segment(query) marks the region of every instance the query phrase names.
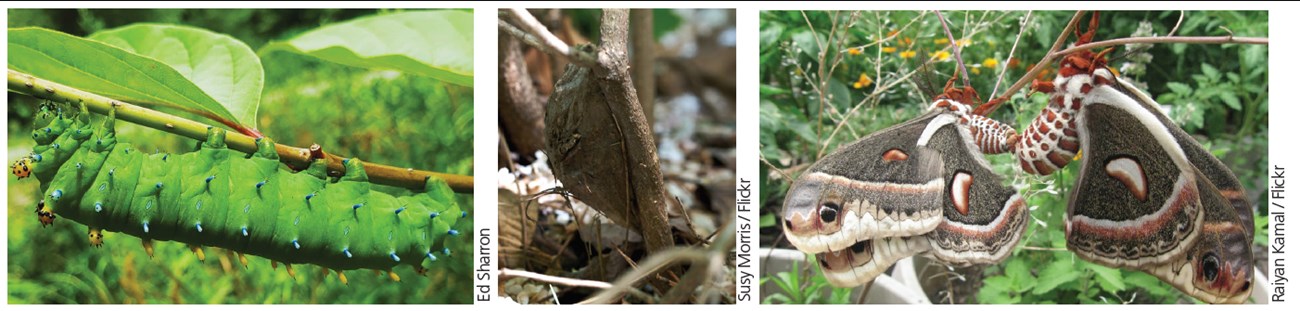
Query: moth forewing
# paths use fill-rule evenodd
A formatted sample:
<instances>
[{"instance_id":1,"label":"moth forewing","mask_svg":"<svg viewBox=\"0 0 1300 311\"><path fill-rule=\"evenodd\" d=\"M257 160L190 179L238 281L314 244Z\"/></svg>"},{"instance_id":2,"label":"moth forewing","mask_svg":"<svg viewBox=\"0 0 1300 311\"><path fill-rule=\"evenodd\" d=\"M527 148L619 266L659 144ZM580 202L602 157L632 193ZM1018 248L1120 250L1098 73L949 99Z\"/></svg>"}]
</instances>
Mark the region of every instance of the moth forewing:
<instances>
[{"instance_id":1,"label":"moth forewing","mask_svg":"<svg viewBox=\"0 0 1300 311\"><path fill-rule=\"evenodd\" d=\"M815 163L794 182L787 194L782 215L787 239L797 248L808 253L818 253L845 249L862 240L894 236L908 236L922 234L933 229L941 217L940 204L943 181L935 173L943 167L936 157L918 148L916 143L929 121L940 114L928 113L917 118L871 134L839 149Z\"/></svg>"}]
</instances>

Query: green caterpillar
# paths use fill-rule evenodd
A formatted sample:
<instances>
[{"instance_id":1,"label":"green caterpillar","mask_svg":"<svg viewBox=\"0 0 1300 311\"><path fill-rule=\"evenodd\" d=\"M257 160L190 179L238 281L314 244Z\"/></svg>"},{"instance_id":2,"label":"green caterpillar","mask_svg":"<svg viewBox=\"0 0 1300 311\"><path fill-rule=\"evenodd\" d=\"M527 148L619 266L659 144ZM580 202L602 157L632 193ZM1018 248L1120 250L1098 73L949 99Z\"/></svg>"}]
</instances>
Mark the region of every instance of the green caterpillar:
<instances>
[{"instance_id":1,"label":"green caterpillar","mask_svg":"<svg viewBox=\"0 0 1300 311\"><path fill-rule=\"evenodd\" d=\"M400 264L410 264L423 275L422 263L452 254L452 247L466 246L447 236L458 236L468 222L456 223L468 214L457 206L451 190L442 179L428 179L422 193L402 198L372 190L360 160L344 160L345 174L335 180L327 176L325 160L317 160L304 171L293 173L283 170L271 139L259 139L257 153L247 155L226 148L224 130L211 127L199 151L181 154L146 154L116 140L113 111L97 129L91 123L84 105L80 114L70 118L57 112L49 124L32 132L37 145L31 155L17 161L11 169L18 178L33 176L40 181L43 197L35 210L41 223L48 226L59 216L87 225L92 246L102 246L104 230L140 237L147 252L152 256L152 240L187 242L202 261L202 246L216 246L238 252L241 263L248 264L243 254L253 254L284 263L292 276L292 265L309 263L338 271L341 281L346 282L341 270L364 269L386 270L395 281L399 279L391 269Z\"/></svg>"}]
</instances>

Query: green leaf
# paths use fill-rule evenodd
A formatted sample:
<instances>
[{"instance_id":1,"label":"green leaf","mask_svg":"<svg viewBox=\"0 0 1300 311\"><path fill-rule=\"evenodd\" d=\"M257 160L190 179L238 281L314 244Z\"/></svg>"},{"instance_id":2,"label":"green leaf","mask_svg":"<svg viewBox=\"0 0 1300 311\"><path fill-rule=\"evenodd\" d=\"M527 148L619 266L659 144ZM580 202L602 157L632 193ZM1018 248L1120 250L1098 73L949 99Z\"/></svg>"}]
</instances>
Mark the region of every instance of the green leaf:
<instances>
[{"instance_id":1,"label":"green leaf","mask_svg":"<svg viewBox=\"0 0 1300 311\"><path fill-rule=\"evenodd\" d=\"M765 98L769 98L773 96L779 95L792 94L789 90L784 89L764 84L765 85L760 85L760 96Z\"/></svg>"},{"instance_id":2,"label":"green leaf","mask_svg":"<svg viewBox=\"0 0 1300 311\"><path fill-rule=\"evenodd\" d=\"M350 66L388 69L428 76L450 83L465 86L473 86L473 13L461 11L415 11L366 17L322 27L302 34L287 41L268 44L260 53L267 53L282 50L314 57Z\"/></svg>"},{"instance_id":3,"label":"green leaf","mask_svg":"<svg viewBox=\"0 0 1300 311\"><path fill-rule=\"evenodd\" d=\"M1242 109L1241 103L1236 95L1230 92L1224 92L1218 93L1218 97L1226 103L1231 109L1239 111Z\"/></svg>"},{"instance_id":4,"label":"green leaf","mask_svg":"<svg viewBox=\"0 0 1300 311\"><path fill-rule=\"evenodd\" d=\"M1123 281L1122 274L1120 270L1090 263L1085 265L1096 274L1096 278L1103 289L1109 292L1113 293L1127 289L1125 282Z\"/></svg>"},{"instance_id":5,"label":"green leaf","mask_svg":"<svg viewBox=\"0 0 1300 311\"><path fill-rule=\"evenodd\" d=\"M232 37L202 29L185 26L154 24L134 24L129 26L98 32L89 38L162 62L186 77L229 111L240 124L256 126L256 116L264 82L264 71L259 58L246 44ZM204 107L187 107L212 113L216 112Z\"/></svg>"},{"instance_id":6,"label":"green leaf","mask_svg":"<svg viewBox=\"0 0 1300 311\"><path fill-rule=\"evenodd\" d=\"M43 28L16 28L9 30L9 68L89 92L130 102L162 104L193 108L213 113L219 117L243 123L247 126L255 125L250 117L248 121L237 118L223 107L220 103L184 75L165 63L100 42L82 38Z\"/></svg>"},{"instance_id":7,"label":"green leaf","mask_svg":"<svg viewBox=\"0 0 1300 311\"><path fill-rule=\"evenodd\" d=\"M1202 63L1201 65L1203 73L1212 81L1216 81L1220 79L1221 73L1215 68L1207 63Z\"/></svg>"},{"instance_id":8,"label":"green leaf","mask_svg":"<svg viewBox=\"0 0 1300 311\"><path fill-rule=\"evenodd\" d=\"M1173 93L1181 95L1187 95L1192 93L1191 88L1187 84L1176 82L1168 82L1166 85Z\"/></svg>"},{"instance_id":9,"label":"green leaf","mask_svg":"<svg viewBox=\"0 0 1300 311\"><path fill-rule=\"evenodd\" d=\"M1049 292L1061 285L1079 278L1080 273L1074 269L1074 265L1070 261L1062 260L1053 261L1053 262L1039 272L1039 280L1032 293L1036 295L1041 295Z\"/></svg>"}]
</instances>

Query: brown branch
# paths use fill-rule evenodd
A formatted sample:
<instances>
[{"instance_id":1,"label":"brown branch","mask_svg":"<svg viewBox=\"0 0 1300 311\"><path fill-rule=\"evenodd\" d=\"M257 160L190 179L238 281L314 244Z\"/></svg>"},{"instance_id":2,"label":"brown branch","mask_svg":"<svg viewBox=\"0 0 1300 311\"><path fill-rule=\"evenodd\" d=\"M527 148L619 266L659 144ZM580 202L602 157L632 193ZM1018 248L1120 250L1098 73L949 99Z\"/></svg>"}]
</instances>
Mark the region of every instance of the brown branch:
<instances>
[{"instance_id":1,"label":"brown branch","mask_svg":"<svg viewBox=\"0 0 1300 311\"><path fill-rule=\"evenodd\" d=\"M209 125L110 98L39 78L10 69L8 73L8 89L39 98L62 102L84 103L89 111L101 114L107 114L114 109L117 119L198 140L205 140ZM422 190L428 177L444 179L452 189L459 193L473 193L473 177L404 168L400 168L367 162L362 162L370 181L374 183ZM282 162L295 167L308 167L312 161L311 150L276 143L276 150ZM258 150L254 138L243 134L229 132L226 136L226 143L230 149L247 153L254 153ZM328 161L328 169L333 172L343 172L342 157L324 152L322 157Z\"/></svg>"},{"instance_id":2,"label":"brown branch","mask_svg":"<svg viewBox=\"0 0 1300 311\"><path fill-rule=\"evenodd\" d=\"M596 77L601 80L599 84L607 98L605 102L614 116L616 125L621 131L624 139L631 190L643 236L650 254L665 250L674 245L667 219L664 198L664 184L653 133L639 104L628 70L627 46L629 13L627 9L605 9L601 18L601 42L596 54L597 64Z\"/></svg>"},{"instance_id":3,"label":"brown branch","mask_svg":"<svg viewBox=\"0 0 1300 311\"><path fill-rule=\"evenodd\" d=\"M545 139L544 132L545 99L539 95L534 85L534 81L528 71L523 51L523 46L519 40L499 32L498 56L499 60L498 73L498 100L499 120L504 136L520 155L521 160L525 163L531 162L536 151L544 148Z\"/></svg>"},{"instance_id":4,"label":"brown branch","mask_svg":"<svg viewBox=\"0 0 1300 311\"><path fill-rule=\"evenodd\" d=\"M633 54L632 65L633 83L637 92L639 101L646 117L647 123L653 126L655 119L655 67L656 47L653 28L654 28L653 9L634 9L631 11L632 49Z\"/></svg>"}]
</instances>

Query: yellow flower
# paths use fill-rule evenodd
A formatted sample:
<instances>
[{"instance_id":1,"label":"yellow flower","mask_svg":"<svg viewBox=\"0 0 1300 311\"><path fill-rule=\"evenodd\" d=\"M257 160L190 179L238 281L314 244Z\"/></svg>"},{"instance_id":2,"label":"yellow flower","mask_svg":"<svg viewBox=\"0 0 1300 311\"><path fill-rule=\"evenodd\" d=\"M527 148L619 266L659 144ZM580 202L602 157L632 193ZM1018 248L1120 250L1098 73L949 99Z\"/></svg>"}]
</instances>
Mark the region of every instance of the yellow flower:
<instances>
[{"instance_id":1,"label":"yellow flower","mask_svg":"<svg viewBox=\"0 0 1300 311\"><path fill-rule=\"evenodd\" d=\"M897 35L899 31L897 30L892 30L887 33L886 37L893 37Z\"/></svg>"},{"instance_id":2,"label":"yellow flower","mask_svg":"<svg viewBox=\"0 0 1300 311\"><path fill-rule=\"evenodd\" d=\"M913 39L909 37L903 37L902 42L903 45L911 45L913 41Z\"/></svg>"},{"instance_id":3,"label":"yellow flower","mask_svg":"<svg viewBox=\"0 0 1300 311\"><path fill-rule=\"evenodd\" d=\"M870 85L873 81L864 73L863 73L861 74L860 74L859 78L853 85L855 89L860 89Z\"/></svg>"},{"instance_id":4,"label":"yellow flower","mask_svg":"<svg viewBox=\"0 0 1300 311\"><path fill-rule=\"evenodd\" d=\"M980 67L972 67L970 71L972 73L970 74L978 75L982 72L981 71Z\"/></svg>"},{"instance_id":5,"label":"yellow flower","mask_svg":"<svg viewBox=\"0 0 1300 311\"><path fill-rule=\"evenodd\" d=\"M969 46L971 44L971 40L969 39L958 39L955 44L956 46L961 47Z\"/></svg>"},{"instance_id":6,"label":"yellow flower","mask_svg":"<svg viewBox=\"0 0 1300 311\"><path fill-rule=\"evenodd\" d=\"M903 58L912 58L916 56L916 52L911 50L906 50L899 53L899 56Z\"/></svg>"},{"instance_id":7,"label":"yellow flower","mask_svg":"<svg viewBox=\"0 0 1300 311\"><path fill-rule=\"evenodd\" d=\"M983 61L982 65L985 67L990 68L994 68L997 66L998 62L996 59L992 58L987 58Z\"/></svg>"},{"instance_id":8,"label":"yellow flower","mask_svg":"<svg viewBox=\"0 0 1300 311\"><path fill-rule=\"evenodd\" d=\"M937 51L939 52L931 53L931 58L936 59L941 61L945 61L949 59L951 55L948 51Z\"/></svg>"},{"instance_id":9,"label":"yellow flower","mask_svg":"<svg viewBox=\"0 0 1300 311\"><path fill-rule=\"evenodd\" d=\"M893 53L897 51L896 47L884 47L880 50L884 53Z\"/></svg>"},{"instance_id":10,"label":"yellow flower","mask_svg":"<svg viewBox=\"0 0 1300 311\"><path fill-rule=\"evenodd\" d=\"M848 49L848 54L852 56L860 55L862 54L862 50L859 48L852 48Z\"/></svg>"},{"instance_id":11,"label":"yellow flower","mask_svg":"<svg viewBox=\"0 0 1300 311\"><path fill-rule=\"evenodd\" d=\"M947 38L938 38L940 39L935 39L933 40L934 44L938 45L942 45L947 44L950 42Z\"/></svg>"}]
</instances>

